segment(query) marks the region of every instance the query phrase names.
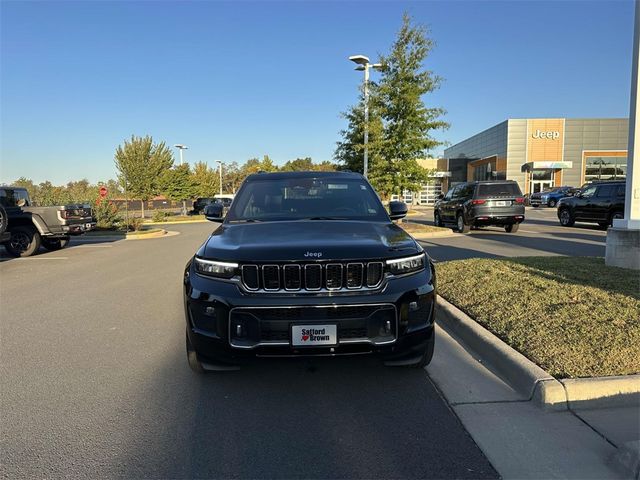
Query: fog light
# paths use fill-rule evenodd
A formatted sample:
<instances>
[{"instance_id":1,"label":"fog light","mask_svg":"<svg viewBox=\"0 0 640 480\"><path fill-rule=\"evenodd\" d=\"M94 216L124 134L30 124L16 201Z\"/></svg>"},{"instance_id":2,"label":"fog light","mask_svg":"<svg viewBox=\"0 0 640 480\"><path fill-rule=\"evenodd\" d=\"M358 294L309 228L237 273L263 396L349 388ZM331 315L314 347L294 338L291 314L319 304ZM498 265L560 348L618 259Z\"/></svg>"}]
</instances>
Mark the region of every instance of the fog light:
<instances>
[{"instance_id":1,"label":"fog light","mask_svg":"<svg viewBox=\"0 0 640 480\"><path fill-rule=\"evenodd\" d=\"M210 307L205 307L204 313L209 316L215 317L216 316L215 307L214 307L208 306Z\"/></svg>"},{"instance_id":2,"label":"fog light","mask_svg":"<svg viewBox=\"0 0 640 480\"><path fill-rule=\"evenodd\" d=\"M391 331L391 323L388 319L385 323L385 332L388 333Z\"/></svg>"},{"instance_id":3,"label":"fog light","mask_svg":"<svg viewBox=\"0 0 640 480\"><path fill-rule=\"evenodd\" d=\"M238 337L244 336L243 335L243 331L242 326L241 324L237 324L236 327L236 333Z\"/></svg>"},{"instance_id":4,"label":"fog light","mask_svg":"<svg viewBox=\"0 0 640 480\"><path fill-rule=\"evenodd\" d=\"M418 303L414 301L409 303L409 307L410 311L414 311L418 310Z\"/></svg>"}]
</instances>

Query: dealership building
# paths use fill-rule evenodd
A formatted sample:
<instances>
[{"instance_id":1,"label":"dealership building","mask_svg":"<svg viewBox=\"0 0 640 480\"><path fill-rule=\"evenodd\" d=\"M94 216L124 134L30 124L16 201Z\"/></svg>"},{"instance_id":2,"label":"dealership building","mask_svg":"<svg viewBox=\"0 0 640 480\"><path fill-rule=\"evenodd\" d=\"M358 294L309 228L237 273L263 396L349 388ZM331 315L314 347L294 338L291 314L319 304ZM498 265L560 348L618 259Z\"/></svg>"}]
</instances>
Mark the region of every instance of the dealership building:
<instances>
[{"instance_id":1,"label":"dealership building","mask_svg":"<svg viewBox=\"0 0 640 480\"><path fill-rule=\"evenodd\" d=\"M629 125L627 118L566 119L562 118L537 118L533 119L509 119L445 149L444 156L448 187L461 182L479 180L504 179L517 181L523 193L531 193L555 186L580 186L589 181L626 178L627 149Z\"/></svg>"}]
</instances>

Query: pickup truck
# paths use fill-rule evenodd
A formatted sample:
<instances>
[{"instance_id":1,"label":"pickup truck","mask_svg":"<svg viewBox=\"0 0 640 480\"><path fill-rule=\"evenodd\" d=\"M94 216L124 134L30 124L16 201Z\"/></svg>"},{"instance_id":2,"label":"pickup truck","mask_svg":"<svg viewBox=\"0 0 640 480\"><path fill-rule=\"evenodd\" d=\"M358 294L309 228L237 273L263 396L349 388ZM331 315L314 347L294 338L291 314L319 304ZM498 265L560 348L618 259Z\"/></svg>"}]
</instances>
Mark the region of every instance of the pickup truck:
<instances>
[{"instance_id":1,"label":"pickup truck","mask_svg":"<svg viewBox=\"0 0 640 480\"><path fill-rule=\"evenodd\" d=\"M11 255L17 257L27 257L37 252L41 246L49 250L59 250L67 245L71 236L80 235L96 227L92 214L92 208L88 205L76 205L41 207L34 206L26 189L20 187L0 186L0 205L6 213L6 232L1 240L7 252ZM6 239L6 233L11 234Z\"/></svg>"}]
</instances>

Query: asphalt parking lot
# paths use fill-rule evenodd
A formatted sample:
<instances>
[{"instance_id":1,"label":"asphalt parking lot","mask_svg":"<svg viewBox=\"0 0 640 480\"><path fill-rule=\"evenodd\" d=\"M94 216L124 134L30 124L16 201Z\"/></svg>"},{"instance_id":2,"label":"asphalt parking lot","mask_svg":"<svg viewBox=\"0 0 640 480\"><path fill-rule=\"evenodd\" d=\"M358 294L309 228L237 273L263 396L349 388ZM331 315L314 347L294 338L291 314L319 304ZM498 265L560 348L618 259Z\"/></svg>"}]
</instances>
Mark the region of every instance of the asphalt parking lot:
<instances>
[{"instance_id":1,"label":"asphalt parking lot","mask_svg":"<svg viewBox=\"0 0 640 480\"><path fill-rule=\"evenodd\" d=\"M169 227L180 232L178 236L140 241L74 240L69 248L24 259L11 259L2 254L0 263L1 345L2 461L0 471L6 478L57 477L183 478L194 477L256 478L261 477L320 478L497 478L497 474L444 401L425 371L386 368L372 358L264 361L237 372L199 377L191 373L185 359L181 280L183 266L214 226L205 223ZM516 235L493 228L422 243L438 261L473 256L547 255L551 254L604 255L605 232L592 228L561 228L550 210L527 213L527 221Z\"/></svg>"},{"instance_id":2,"label":"asphalt parking lot","mask_svg":"<svg viewBox=\"0 0 640 480\"><path fill-rule=\"evenodd\" d=\"M580 256L605 256L606 231L599 228L597 224L578 223L573 227L562 227L557 218L556 209L527 207L524 222L517 233L509 234L499 227L489 227L472 231L467 235L459 234L444 238L436 238L421 242L432 257L438 261L443 261L476 257L504 257L557 255ZM420 215L408 217L410 221L433 225L433 209L421 209Z\"/></svg>"}]
</instances>

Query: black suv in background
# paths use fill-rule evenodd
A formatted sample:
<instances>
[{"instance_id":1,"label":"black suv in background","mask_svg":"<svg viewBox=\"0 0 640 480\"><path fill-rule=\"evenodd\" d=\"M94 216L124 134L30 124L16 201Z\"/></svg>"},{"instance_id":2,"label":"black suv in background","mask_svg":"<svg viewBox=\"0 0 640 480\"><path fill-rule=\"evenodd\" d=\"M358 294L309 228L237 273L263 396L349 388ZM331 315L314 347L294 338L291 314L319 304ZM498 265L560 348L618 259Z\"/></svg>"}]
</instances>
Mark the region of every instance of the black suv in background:
<instances>
[{"instance_id":1,"label":"black suv in background","mask_svg":"<svg viewBox=\"0 0 640 480\"><path fill-rule=\"evenodd\" d=\"M614 219L620 219L624 217L625 192L626 185L624 181L608 181L600 183L595 182L587 186L574 196L561 199L558 204L557 214L561 225L569 227L574 225L575 221L597 223L604 228L612 224Z\"/></svg>"},{"instance_id":2,"label":"black suv in background","mask_svg":"<svg viewBox=\"0 0 640 480\"><path fill-rule=\"evenodd\" d=\"M253 357L327 356L366 354L380 354L387 364L423 367L431 361L434 345L435 269L429 257L415 240L391 220L404 217L408 209L403 202L390 202L390 216L363 175L344 172L283 172L253 174L246 178L223 220L223 203L215 203L204 208L207 219L221 223L188 263L184 272L187 360L194 371L233 369Z\"/></svg>"},{"instance_id":3,"label":"black suv in background","mask_svg":"<svg viewBox=\"0 0 640 480\"><path fill-rule=\"evenodd\" d=\"M210 197L212 198L197 198L193 203L193 209L191 213L193 215L198 215L202 213L205 207L216 202L216 198Z\"/></svg>"},{"instance_id":4,"label":"black suv in background","mask_svg":"<svg viewBox=\"0 0 640 480\"><path fill-rule=\"evenodd\" d=\"M455 185L437 201L434 207L434 222L436 226L443 226L447 224L454 224L459 232L468 233L471 227L494 226L502 226L509 234L517 231L521 222L525 219L525 213L524 198L518 185L515 181L478 181Z\"/></svg>"}]
</instances>

